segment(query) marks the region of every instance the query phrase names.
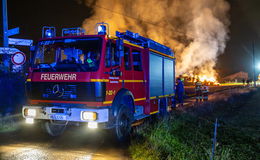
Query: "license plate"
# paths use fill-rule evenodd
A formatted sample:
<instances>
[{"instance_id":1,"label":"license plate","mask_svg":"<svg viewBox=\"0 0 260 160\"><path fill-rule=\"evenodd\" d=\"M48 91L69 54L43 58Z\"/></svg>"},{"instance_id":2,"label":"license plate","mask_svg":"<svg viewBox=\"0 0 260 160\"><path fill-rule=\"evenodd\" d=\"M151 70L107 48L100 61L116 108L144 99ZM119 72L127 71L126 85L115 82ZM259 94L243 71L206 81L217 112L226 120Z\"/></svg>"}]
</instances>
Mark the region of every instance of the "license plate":
<instances>
[{"instance_id":1,"label":"license plate","mask_svg":"<svg viewBox=\"0 0 260 160\"><path fill-rule=\"evenodd\" d=\"M57 120L67 120L67 116L65 115L50 115L50 119Z\"/></svg>"}]
</instances>

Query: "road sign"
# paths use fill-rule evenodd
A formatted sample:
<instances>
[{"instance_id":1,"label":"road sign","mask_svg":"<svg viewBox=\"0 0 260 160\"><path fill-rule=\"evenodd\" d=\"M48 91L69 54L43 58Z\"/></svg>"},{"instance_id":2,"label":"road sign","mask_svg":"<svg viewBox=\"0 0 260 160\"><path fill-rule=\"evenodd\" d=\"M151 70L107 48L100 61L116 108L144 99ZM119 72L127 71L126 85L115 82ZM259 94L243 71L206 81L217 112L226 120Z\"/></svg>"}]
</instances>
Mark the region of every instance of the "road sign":
<instances>
[{"instance_id":1,"label":"road sign","mask_svg":"<svg viewBox=\"0 0 260 160\"><path fill-rule=\"evenodd\" d=\"M25 39L10 38L8 40L9 45L13 45L28 46L32 46L33 42L33 40Z\"/></svg>"},{"instance_id":2,"label":"road sign","mask_svg":"<svg viewBox=\"0 0 260 160\"><path fill-rule=\"evenodd\" d=\"M2 47L0 47L0 54L13 54L17 52L22 52L16 48Z\"/></svg>"},{"instance_id":3,"label":"road sign","mask_svg":"<svg viewBox=\"0 0 260 160\"><path fill-rule=\"evenodd\" d=\"M14 35L19 34L19 29L20 31L19 27L18 27L8 30L8 36L10 36Z\"/></svg>"},{"instance_id":4,"label":"road sign","mask_svg":"<svg viewBox=\"0 0 260 160\"><path fill-rule=\"evenodd\" d=\"M25 63L26 59L26 55L22 52L17 52L13 54L11 58L12 63L15 65L21 65Z\"/></svg>"}]
</instances>

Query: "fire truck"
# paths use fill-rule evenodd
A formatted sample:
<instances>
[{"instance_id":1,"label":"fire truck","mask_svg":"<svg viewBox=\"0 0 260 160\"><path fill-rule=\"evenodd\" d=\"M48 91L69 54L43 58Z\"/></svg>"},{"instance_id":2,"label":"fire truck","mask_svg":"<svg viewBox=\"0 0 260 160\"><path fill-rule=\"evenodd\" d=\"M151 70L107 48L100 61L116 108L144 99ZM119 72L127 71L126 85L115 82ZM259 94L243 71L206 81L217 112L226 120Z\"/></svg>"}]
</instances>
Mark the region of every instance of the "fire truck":
<instances>
[{"instance_id":1,"label":"fire truck","mask_svg":"<svg viewBox=\"0 0 260 160\"><path fill-rule=\"evenodd\" d=\"M82 28L70 28L62 30L62 36L56 36L56 29L53 27L43 27L42 32L42 37L32 49L28 78L26 82L26 87L28 99L28 104L22 107L22 113L26 123L31 124L38 122L42 124L49 135L54 136L61 135L65 129L69 124L84 125L88 128L93 129L110 129L118 140L125 140L129 135L132 127L135 122L142 120L153 115L159 115L164 116L174 104L175 64L174 52L168 47L130 31L122 32L116 31L116 36L109 36L109 25L105 23L98 23L96 27L96 35L86 35Z\"/></svg>"}]
</instances>

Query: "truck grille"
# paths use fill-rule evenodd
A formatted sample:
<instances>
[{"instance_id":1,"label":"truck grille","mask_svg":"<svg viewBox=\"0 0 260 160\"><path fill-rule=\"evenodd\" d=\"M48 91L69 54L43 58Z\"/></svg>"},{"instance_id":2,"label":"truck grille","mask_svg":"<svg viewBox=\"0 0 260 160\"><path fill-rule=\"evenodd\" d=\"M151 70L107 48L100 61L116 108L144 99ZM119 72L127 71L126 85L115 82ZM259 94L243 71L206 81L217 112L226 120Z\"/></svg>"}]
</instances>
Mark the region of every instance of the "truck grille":
<instances>
[{"instance_id":1,"label":"truck grille","mask_svg":"<svg viewBox=\"0 0 260 160\"><path fill-rule=\"evenodd\" d=\"M28 95L30 99L45 100L51 100L72 101L104 101L105 97L105 94L106 86L104 82L83 82L75 83L77 82L72 83L62 82L57 83L51 82L29 82L31 83L27 83L27 95Z\"/></svg>"},{"instance_id":2,"label":"truck grille","mask_svg":"<svg viewBox=\"0 0 260 160\"><path fill-rule=\"evenodd\" d=\"M76 85L60 85L56 84L51 87L47 87L44 89L43 96L45 98L53 98L57 97L55 98L66 99L76 99L77 97L77 93L76 95L77 90Z\"/></svg>"},{"instance_id":3,"label":"truck grille","mask_svg":"<svg viewBox=\"0 0 260 160\"><path fill-rule=\"evenodd\" d=\"M50 111L53 113L64 113L64 109L54 109L54 108Z\"/></svg>"}]
</instances>

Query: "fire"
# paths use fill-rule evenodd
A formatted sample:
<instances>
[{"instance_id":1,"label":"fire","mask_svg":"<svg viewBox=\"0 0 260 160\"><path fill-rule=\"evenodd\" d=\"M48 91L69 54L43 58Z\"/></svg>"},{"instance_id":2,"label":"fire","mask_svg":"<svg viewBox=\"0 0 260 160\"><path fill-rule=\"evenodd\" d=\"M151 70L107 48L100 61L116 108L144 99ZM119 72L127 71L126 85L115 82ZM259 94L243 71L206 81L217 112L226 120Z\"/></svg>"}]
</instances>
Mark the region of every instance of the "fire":
<instances>
[{"instance_id":1,"label":"fire","mask_svg":"<svg viewBox=\"0 0 260 160\"><path fill-rule=\"evenodd\" d=\"M210 77L206 75L199 75L198 78L201 82L205 82L203 81L210 82L216 82L216 78L214 77Z\"/></svg>"},{"instance_id":2,"label":"fire","mask_svg":"<svg viewBox=\"0 0 260 160\"><path fill-rule=\"evenodd\" d=\"M120 0L95 0L85 0L85 4L89 7L93 8L94 11L91 17L87 18L83 23L83 27L87 31L95 27L95 24L99 22L105 22L109 24L109 30L111 35L114 35L115 31L122 31L129 30L139 34L140 35L150 38L171 48L175 51L176 61L176 75L179 76L190 71L199 70L199 72L193 72L197 75L207 75L206 77L201 76L203 80L215 81L217 79L209 77L209 75L214 76L214 68L216 64L217 58L220 54L224 53L226 42L228 39L228 28L230 24L228 13L230 6L227 0L172 0L168 1L148 0L142 0L134 1L128 0L124 1Z\"/></svg>"},{"instance_id":3,"label":"fire","mask_svg":"<svg viewBox=\"0 0 260 160\"><path fill-rule=\"evenodd\" d=\"M200 81L209 85L219 85L221 84L217 81L216 77L212 76L206 74L202 75L186 74L184 74L180 76L187 80L187 82L192 83L194 83L199 80Z\"/></svg>"},{"instance_id":4,"label":"fire","mask_svg":"<svg viewBox=\"0 0 260 160\"><path fill-rule=\"evenodd\" d=\"M220 85L220 83L215 79L217 78L205 75L199 75L198 78L201 82L206 82L207 84L214 85Z\"/></svg>"}]
</instances>

